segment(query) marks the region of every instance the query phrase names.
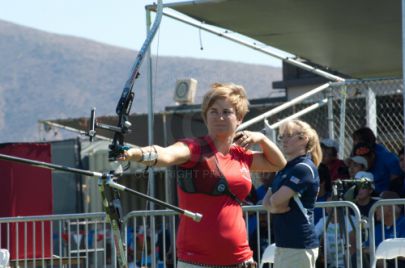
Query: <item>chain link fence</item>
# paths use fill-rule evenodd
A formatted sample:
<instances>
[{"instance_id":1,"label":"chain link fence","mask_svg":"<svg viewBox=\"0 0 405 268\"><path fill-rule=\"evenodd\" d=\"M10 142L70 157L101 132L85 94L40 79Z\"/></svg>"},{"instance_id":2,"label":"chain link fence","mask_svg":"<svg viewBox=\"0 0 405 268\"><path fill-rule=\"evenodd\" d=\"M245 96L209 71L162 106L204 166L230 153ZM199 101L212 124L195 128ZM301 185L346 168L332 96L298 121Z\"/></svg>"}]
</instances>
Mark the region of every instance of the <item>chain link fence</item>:
<instances>
[{"instance_id":1,"label":"chain link fence","mask_svg":"<svg viewBox=\"0 0 405 268\"><path fill-rule=\"evenodd\" d=\"M377 137L378 142L383 144L392 152L397 153L404 144L403 125L403 97L402 93L403 87L401 79L376 79L374 80L350 80L343 83L330 83L329 87L282 111L267 118L268 124L277 132L278 122L283 119L293 115L304 109L308 109L312 106L317 105L317 108L297 117L307 122L316 129L321 139L324 138L332 138L338 141L341 146L340 153L341 157L346 157L351 154L352 144L352 133L360 127L368 126L373 130ZM280 105L280 102L271 106L274 108Z\"/></svg>"},{"instance_id":2,"label":"chain link fence","mask_svg":"<svg viewBox=\"0 0 405 268\"><path fill-rule=\"evenodd\" d=\"M402 79L380 79L378 80L355 80L340 84L336 83L331 85L331 93L333 96L333 113L335 134L333 138L340 141L343 146L343 155L346 156L350 154L352 147L352 133L357 129L364 126L368 126L373 130L377 137L378 142L382 143L390 150L396 154L403 145L404 136L403 133L403 110Z\"/></svg>"}]
</instances>

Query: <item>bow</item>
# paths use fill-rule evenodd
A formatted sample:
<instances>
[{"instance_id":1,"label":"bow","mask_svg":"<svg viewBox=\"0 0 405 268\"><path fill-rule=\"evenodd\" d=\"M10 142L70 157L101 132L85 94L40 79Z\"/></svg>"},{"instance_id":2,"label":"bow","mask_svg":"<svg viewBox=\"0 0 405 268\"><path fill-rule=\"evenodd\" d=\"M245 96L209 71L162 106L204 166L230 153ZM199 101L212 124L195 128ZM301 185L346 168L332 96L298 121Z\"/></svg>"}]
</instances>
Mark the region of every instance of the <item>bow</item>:
<instances>
[{"instance_id":1,"label":"bow","mask_svg":"<svg viewBox=\"0 0 405 268\"><path fill-rule=\"evenodd\" d=\"M117 126L112 126L96 122L95 117L95 108L91 109L90 126L88 133L90 137L90 141L92 141L96 134L96 128L106 129L114 132L112 143L109 146L109 160L115 160L118 155L123 152L121 150L128 148L124 146L124 135L130 131L131 124L128 119L130 111L135 94L133 90L135 82L139 75L139 70L146 54L159 27L163 13L163 5L162 0L158 0L156 15L155 20L140 50L137 55L135 62L132 66L129 78L126 82L120 98L116 107L116 113L118 116L118 122Z\"/></svg>"},{"instance_id":2,"label":"bow","mask_svg":"<svg viewBox=\"0 0 405 268\"><path fill-rule=\"evenodd\" d=\"M98 185L107 219L110 223L115 246L118 253L117 255L118 265L121 268L127 268L128 266L125 249L121 234L123 222L121 215L122 213L119 191L125 191L141 197L149 201L151 201L178 212L192 219L198 223L201 219L203 215L182 209L162 201L128 188L115 182L114 179L123 172L116 170L104 173L79 169L43 162L0 154L0 159L22 163L45 168L95 177L99 177ZM125 149L124 142L124 134L130 131L131 124L128 120L130 111L134 97L133 87L136 79L139 75L139 68L158 28L163 14L163 7L162 0L158 0L156 18L141 49L138 53L136 60L132 67L130 76L125 85L123 91L116 108L116 112L119 118L117 126L112 126L96 122L95 115L95 108L91 109L90 126L87 135L90 136L90 141L92 141L96 134L95 127L114 131L113 141L109 146L109 156L110 160L115 160L118 155Z\"/></svg>"},{"instance_id":3,"label":"bow","mask_svg":"<svg viewBox=\"0 0 405 268\"><path fill-rule=\"evenodd\" d=\"M115 132L112 142L109 146L109 160L114 161L123 150L128 149L124 145L124 135L130 131L131 124L129 121L129 115L135 94L133 90L134 84L139 75L139 70L146 54L151 44L160 24L163 13L163 5L162 0L158 0L156 16L155 20L141 48L131 69L130 76L126 82L120 98L116 107L116 112L118 116L118 122L117 126L112 126L96 122L95 115L95 108L91 109L90 126L88 133L91 142L96 134L96 128L101 128ZM125 246L122 240L121 232L123 222L121 217L122 213L120 197L118 190L129 190L125 186L123 189L120 185L113 183L112 178L117 172L111 172L111 174L104 175L99 180L99 189L103 202L108 221L110 222L115 245L118 253L117 258L119 267L128 267L126 255Z\"/></svg>"}]
</instances>

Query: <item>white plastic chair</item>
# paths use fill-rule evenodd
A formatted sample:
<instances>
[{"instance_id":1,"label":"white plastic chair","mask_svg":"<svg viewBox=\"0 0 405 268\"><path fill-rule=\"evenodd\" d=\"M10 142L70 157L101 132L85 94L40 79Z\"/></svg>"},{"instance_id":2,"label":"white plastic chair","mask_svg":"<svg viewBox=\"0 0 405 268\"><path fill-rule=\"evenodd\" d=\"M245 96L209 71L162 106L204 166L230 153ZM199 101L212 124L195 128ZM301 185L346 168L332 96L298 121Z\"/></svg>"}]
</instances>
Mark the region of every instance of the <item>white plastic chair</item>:
<instances>
[{"instance_id":1,"label":"white plastic chair","mask_svg":"<svg viewBox=\"0 0 405 268\"><path fill-rule=\"evenodd\" d=\"M10 255L9 251L6 249L0 249L0 268L9 267L9 263Z\"/></svg>"},{"instance_id":2,"label":"white plastic chair","mask_svg":"<svg viewBox=\"0 0 405 268\"><path fill-rule=\"evenodd\" d=\"M378 246L375 253L372 265L371 267L376 267L376 263L378 259L391 259L402 256L405 257L405 238L396 238L392 239L387 239L382 241Z\"/></svg>"},{"instance_id":3,"label":"white plastic chair","mask_svg":"<svg viewBox=\"0 0 405 268\"><path fill-rule=\"evenodd\" d=\"M261 268L263 267L264 263L274 263L275 251L276 247L275 243L273 243L266 248L264 252L261 260L260 267Z\"/></svg>"}]
</instances>

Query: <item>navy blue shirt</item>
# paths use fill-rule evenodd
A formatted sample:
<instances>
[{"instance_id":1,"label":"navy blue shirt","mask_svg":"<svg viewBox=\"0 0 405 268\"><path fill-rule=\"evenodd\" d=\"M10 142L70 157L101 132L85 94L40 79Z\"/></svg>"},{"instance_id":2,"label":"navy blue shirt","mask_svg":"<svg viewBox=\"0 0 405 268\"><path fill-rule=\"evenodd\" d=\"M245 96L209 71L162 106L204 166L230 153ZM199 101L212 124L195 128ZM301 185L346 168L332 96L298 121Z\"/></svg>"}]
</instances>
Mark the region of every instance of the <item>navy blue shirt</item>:
<instances>
[{"instance_id":1,"label":"navy blue shirt","mask_svg":"<svg viewBox=\"0 0 405 268\"><path fill-rule=\"evenodd\" d=\"M272 186L272 192L274 193L280 189L283 185L288 187L298 194L297 201L292 198L289 202L290 211L279 214L272 214L275 242L277 247L304 249L311 249L319 247L319 241L316 236L314 225L314 208L319 189L319 178L318 171L316 167L309 156L300 156L288 162L284 169L278 172ZM300 203L303 206L300 208Z\"/></svg>"}]
</instances>

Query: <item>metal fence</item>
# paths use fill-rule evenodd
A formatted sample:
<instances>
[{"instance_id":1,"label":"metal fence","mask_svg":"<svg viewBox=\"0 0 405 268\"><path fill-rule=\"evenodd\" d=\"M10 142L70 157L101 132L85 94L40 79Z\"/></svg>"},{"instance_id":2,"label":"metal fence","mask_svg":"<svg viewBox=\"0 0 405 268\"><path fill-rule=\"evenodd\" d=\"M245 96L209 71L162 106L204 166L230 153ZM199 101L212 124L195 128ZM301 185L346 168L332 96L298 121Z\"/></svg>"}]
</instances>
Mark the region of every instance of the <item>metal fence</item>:
<instances>
[{"instance_id":1,"label":"metal fence","mask_svg":"<svg viewBox=\"0 0 405 268\"><path fill-rule=\"evenodd\" d=\"M378 141L382 143L390 150L396 153L403 145L403 110L402 79L381 79L377 80L358 80L348 81L344 84L335 83L331 85L331 91L334 97L333 106L334 138L340 141L344 149L344 156L350 153L352 146L351 134L357 129L363 126L369 126L374 132L378 138Z\"/></svg>"},{"instance_id":2,"label":"metal fence","mask_svg":"<svg viewBox=\"0 0 405 268\"><path fill-rule=\"evenodd\" d=\"M362 219L358 208L354 203L347 201L331 201L329 202L320 202L316 204L316 208L322 208L322 217L316 225L315 229L317 234L321 234L319 238L321 242L320 250L318 260L318 267L357 267L363 267L362 264L363 263L361 251L352 250L356 248L361 248L362 242L362 227L366 225L366 221Z\"/></svg>"},{"instance_id":3,"label":"metal fence","mask_svg":"<svg viewBox=\"0 0 405 268\"><path fill-rule=\"evenodd\" d=\"M127 214L124 218L125 231L127 234L126 241L129 265L135 267L157 267L176 266L176 228L178 220L178 213L170 210L156 210L154 211L133 211Z\"/></svg>"},{"instance_id":4,"label":"metal fence","mask_svg":"<svg viewBox=\"0 0 405 268\"><path fill-rule=\"evenodd\" d=\"M405 239L405 220L404 215L405 203L405 199L386 199L384 200L380 200L373 205L370 209L369 214L369 230L370 236L368 249L369 249L370 264L374 264L376 260L375 251L376 253L376 247L378 247L381 242L387 239L394 239L400 237ZM399 264L397 257L394 261L395 267L404 267L405 263ZM386 267L386 262L384 259L384 267ZM402 245L403 249L405 245L405 241ZM376 240L378 233L378 241ZM398 252L398 249L395 251Z\"/></svg>"},{"instance_id":5,"label":"metal fence","mask_svg":"<svg viewBox=\"0 0 405 268\"><path fill-rule=\"evenodd\" d=\"M104 213L90 213L88 214L77 214L4 218L0 218L0 248L7 248L11 254L11 267L117 267L116 253L109 227ZM123 220L126 247L129 267L176 267L176 237L178 216L176 212L168 210L156 210L154 211L134 211L127 214ZM324 267L331 263L343 260L348 263L352 254L349 250L350 241L360 248L362 239L359 229L362 223L358 209L353 203L345 201L319 202L315 205L323 211L324 222L320 226L319 236L333 232L331 236L322 239L322 252ZM249 236L249 242L254 254L255 261L261 262L263 253L266 247L272 243L271 217L262 206L245 206L243 208ZM339 232L332 228L335 224L333 214L338 219L352 215L352 225L339 223ZM362 262L361 255L354 256L359 268ZM348 238L353 229L355 235L353 241ZM341 243L343 247L329 247Z\"/></svg>"},{"instance_id":6,"label":"metal fence","mask_svg":"<svg viewBox=\"0 0 405 268\"><path fill-rule=\"evenodd\" d=\"M10 253L10 267L107 267L115 262L115 250L110 232L110 228L106 221L105 213L90 213L88 214L70 214L43 216L34 216L20 217L0 218L0 248L8 249Z\"/></svg>"},{"instance_id":7,"label":"metal fence","mask_svg":"<svg viewBox=\"0 0 405 268\"><path fill-rule=\"evenodd\" d=\"M307 122L316 129L321 138L331 138L337 140L341 146L340 157L344 157L350 154L352 147L352 133L357 129L364 126L369 126L375 133L379 142L383 143L388 149L395 153L404 145L403 128L403 100L402 89L403 91L402 79L374 79L372 80L348 80L343 83L339 82L326 84L310 91L287 103L277 103L271 106L273 108L267 113L270 115L265 117L268 128L273 131L273 141L277 134L277 131L280 121L290 118L298 117ZM280 110L280 106L285 106L286 108ZM300 101L296 102L299 97ZM273 113L272 110L277 111Z\"/></svg>"}]
</instances>

